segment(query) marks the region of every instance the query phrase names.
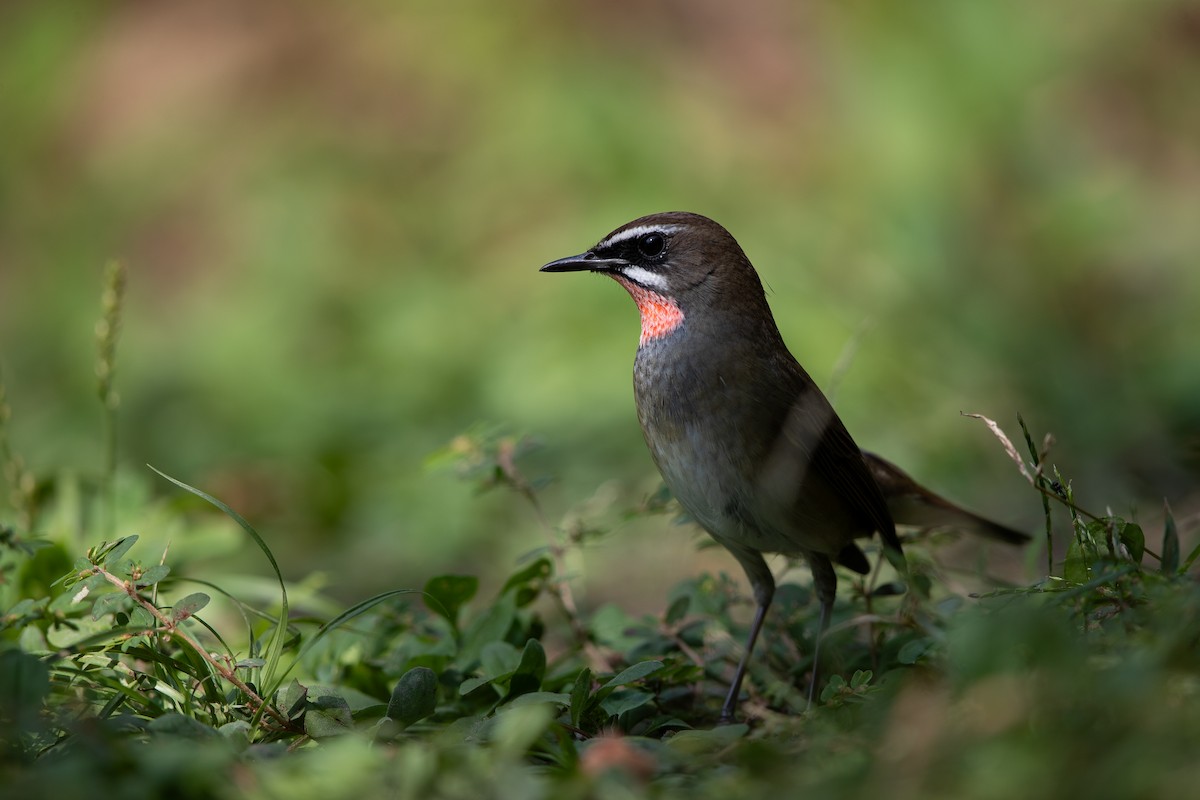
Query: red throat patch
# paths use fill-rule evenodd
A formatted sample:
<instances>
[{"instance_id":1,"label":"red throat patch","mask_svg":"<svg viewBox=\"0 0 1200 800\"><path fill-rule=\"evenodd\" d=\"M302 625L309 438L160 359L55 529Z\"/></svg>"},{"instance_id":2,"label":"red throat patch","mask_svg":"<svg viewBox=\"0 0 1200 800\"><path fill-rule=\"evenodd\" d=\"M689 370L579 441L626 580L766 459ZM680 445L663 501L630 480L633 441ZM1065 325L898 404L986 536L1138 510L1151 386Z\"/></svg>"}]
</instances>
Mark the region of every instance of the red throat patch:
<instances>
[{"instance_id":1,"label":"red throat patch","mask_svg":"<svg viewBox=\"0 0 1200 800\"><path fill-rule=\"evenodd\" d=\"M644 345L649 341L666 335L680 326L685 318L680 308L669 298L645 288L619 275L612 276L627 290L639 308L641 319L641 333L639 345Z\"/></svg>"}]
</instances>

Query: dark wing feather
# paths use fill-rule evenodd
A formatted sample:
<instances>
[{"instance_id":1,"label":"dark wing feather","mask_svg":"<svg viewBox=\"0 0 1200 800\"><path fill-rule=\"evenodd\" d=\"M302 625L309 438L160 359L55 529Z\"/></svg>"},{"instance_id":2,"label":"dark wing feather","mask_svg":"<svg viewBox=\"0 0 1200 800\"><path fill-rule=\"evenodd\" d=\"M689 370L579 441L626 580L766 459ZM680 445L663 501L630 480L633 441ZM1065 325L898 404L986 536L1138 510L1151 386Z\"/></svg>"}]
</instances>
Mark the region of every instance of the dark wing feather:
<instances>
[{"instance_id":1,"label":"dark wing feather","mask_svg":"<svg viewBox=\"0 0 1200 800\"><path fill-rule=\"evenodd\" d=\"M893 520L885 500L864 459L861 451L821 391L794 358L787 354L787 358L777 363L777 374L786 375L790 378L774 390L787 393L790 410L784 424L789 438L808 450L808 470L825 483L842 499L854 518L860 521L864 537L878 531L885 546L899 553L901 548Z\"/></svg>"}]
</instances>

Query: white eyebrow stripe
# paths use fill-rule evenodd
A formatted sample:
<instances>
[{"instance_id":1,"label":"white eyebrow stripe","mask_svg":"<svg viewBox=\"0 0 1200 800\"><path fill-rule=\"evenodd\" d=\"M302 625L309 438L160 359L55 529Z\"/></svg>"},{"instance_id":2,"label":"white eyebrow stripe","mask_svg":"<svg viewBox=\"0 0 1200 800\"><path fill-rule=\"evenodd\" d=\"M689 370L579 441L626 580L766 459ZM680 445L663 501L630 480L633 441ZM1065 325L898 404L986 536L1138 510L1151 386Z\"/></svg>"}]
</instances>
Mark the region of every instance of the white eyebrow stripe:
<instances>
[{"instance_id":1,"label":"white eyebrow stripe","mask_svg":"<svg viewBox=\"0 0 1200 800\"><path fill-rule=\"evenodd\" d=\"M640 236L649 233L659 233L665 235L673 233L679 230L679 226L673 225L642 225L623 230L613 234L598 244L594 249L599 250Z\"/></svg>"},{"instance_id":2,"label":"white eyebrow stripe","mask_svg":"<svg viewBox=\"0 0 1200 800\"><path fill-rule=\"evenodd\" d=\"M658 273L633 265L620 268L618 272L630 280L642 286L665 292L668 287L668 283L665 277Z\"/></svg>"}]
</instances>

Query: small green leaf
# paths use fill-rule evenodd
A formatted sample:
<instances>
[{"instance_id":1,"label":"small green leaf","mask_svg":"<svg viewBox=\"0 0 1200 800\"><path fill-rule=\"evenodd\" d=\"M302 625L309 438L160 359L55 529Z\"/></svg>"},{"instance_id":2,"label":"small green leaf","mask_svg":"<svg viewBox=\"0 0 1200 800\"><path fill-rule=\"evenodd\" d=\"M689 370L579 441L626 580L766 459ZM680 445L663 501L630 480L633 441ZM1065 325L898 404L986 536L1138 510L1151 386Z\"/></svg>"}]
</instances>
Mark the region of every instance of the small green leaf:
<instances>
[{"instance_id":1,"label":"small green leaf","mask_svg":"<svg viewBox=\"0 0 1200 800\"><path fill-rule=\"evenodd\" d=\"M151 586L159 582L168 576L170 572L170 567L164 564L158 564L146 570L141 577L137 579L136 584L139 587L146 587Z\"/></svg>"},{"instance_id":2,"label":"small green leaf","mask_svg":"<svg viewBox=\"0 0 1200 800\"><path fill-rule=\"evenodd\" d=\"M514 596L510 593L503 595L484 611L469 622L462 631L461 644L456 661L457 665L465 671L469 671L480 657L483 647L491 642L503 640L516 617L516 602Z\"/></svg>"},{"instance_id":3,"label":"small green leaf","mask_svg":"<svg viewBox=\"0 0 1200 800\"><path fill-rule=\"evenodd\" d=\"M549 703L564 708L568 706L570 702L570 697L567 693L540 691L536 691L520 695L507 705L508 708L515 708L534 704Z\"/></svg>"},{"instance_id":4,"label":"small green leaf","mask_svg":"<svg viewBox=\"0 0 1200 800\"><path fill-rule=\"evenodd\" d=\"M584 667L578 675L572 687L570 705L570 719L573 726L578 727L588 704L593 678L590 668Z\"/></svg>"},{"instance_id":5,"label":"small green leaf","mask_svg":"<svg viewBox=\"0 0 1200 800\"><path fill-rule=\"evenodd\" d=\"M432 611L444 617L457 631L457 620L460 608L476 594L478 587L478 578L471 576L442 575L429 579L424 588L426 606Z\"/></svg>"},{"instance_id":6,"label":"small green leaf","mask_svg":"<svg viewBox=\"0 0 1200 800\"><path fill-rule=\"evenodd\" d=\"M1191 569L1193 564L1200 556L1200 543L1198 543L1192 550L1184 561L1182 568L1185 572Z\"/></svg>"},{"instance_id":7,"label":"small green leaf","mask_svg":"<svg viewBox=\"0 0 1200 800\"><path fill-rule=\"evenodd\" d=\"M665 622L669 625L674 625L680 622L686 615L690 607L691 599L689 595L682 595L674 600L669 606L665 615Z\"/></svg>"},{"instance_id":8,"label":"small green leaf","mask_svg":"<svg viewBox=\"0 0 1200 800\"><path fill-rule=\"evenodd\" d=\"M823 703L830 701L836 696L840 694L847 688L847 684L844 678L839 675L835 674L830 676L825 686L821 691L819 700Z\"/></svg>"},{"instance_id":9,"label":"small green leaf","mask_svg":"<svg viewBox=\"0 0 1200 800\"><path fill-rule=\"evenodd\" d=\"M93 606L93 619L97 620L108 614L115 614L127 611L133 607L133 601L128 595L120 591L115 591L98 597Z\"/></svg>"},{"instance_id":10,"label":"small green leaf","mask_svg":"<svg viewBox=\"0 0 1200 800\"><path fill-rule=\"evenodd\" d=\"M655 697L652 693L631 689L617 690L604 700L600 705L603 710L607 715L616 717L628 711L641 707L652 701Z\"/></svg>"},{"instance_id":11,"label":"small green leaf","mask_svg":"<svg viewBox=\"0 0 1200 800\"><path fill-rule=\"evenodd\" d=\"M604 684L604 688L622 686L644 678L655 673L664 668L663 661L648 660L632 665L615 676Z\"/></svg>"},{"instance_id":12,"label":"small green leaf","mask_svg":"<svg viewBox=\"0 0 1200 800\"><path fill-rule=\"evenodd\" d=\"M518 607L523 607L535 599L541 587L553 575L553 565L549 558L541 557L509 577L501 590L501 594L516 590Z\"/></svg>"},{"instance_id":13,"label":"small green leaf","mask_svg":"<svg viewBox=\"0 0 1200 800\"><path fill-rule=\"evenodd\" d=\"M108 548L102 551L97 559L98 562L107 563L112 563L122 558L139 539L138 535L123 537Z\"/></svg>"},{"instance_id":14,"label":"small green leaf","mask_svg":"<svg viewBox=\"0 0 1200 800\"><path fill-rule=\"evenodd\" d=\"M1141 564L1144 555L1145 543L1144 533L1140 526L1135 523L1122 522L1117 525L1117 536L1126 549L1134 563Z\"/></svg>"},{"instance_id":15,"label":"small green leaf","mask_svg":"<svg viewBox=\"0 0 1200 800\"><path fill-rule=\"evenodd\" d=\"M1165 575L1174 575L1178 573L1180 561L1180 544L1176 524L1169 505L1164 501L1165 522L1164 528L1161 563L1161 572ZM1190 561L1194 556L1189 556Z\"/></svg>"},{"instance_id":16,"label":"small green leaf","mask_svg":"<svg viewBox=\"0 0 1200 800\"><path fill-rule=\"evenodd\" d=\"M619 687L626 685L645 678L663 669L665 665L659 661L643 661L629 667L603 684L595 693L587 705L592 708L600 704Z\"/></svg>"},{"instance_id":17,"label":"small green leaf","mask_svg":"<svg viewBox=\"0 0 1200 800\"><path fill-rule=\"evenodd\" d=\"M307 735L314 739L326 738L343 735L353 729L352 714L346 699L334 694L323 694L308 702L304 718L304 728Z\"/></svg>"},{"instance_id":18,"label":"small green leaf","mask_svg":"<svg viewBox=\"0 0 1200 800\"><path fill-rule=\"evenodd\" d=\"M431 669L424 667L414 667L405 673L398 682L393 692L387 708L387 716L406 727L433 714L437 704L437 676Z\"/></svg>"},{"instance_id":19,"label":"small green leaf","mask_svg":"<svg viewBox=\"0 0 1200 800\"><path fill-rule=\"evenodd\" d=\"M1090 576L1090 566L1081 546L1079 538L1075 537L1071 541L1063 567L1063 577L1067 582L1079 585L1086 584Z\"/></svg>"},{"instance_id":20,"label":"small green leaf","mask_svg":"<svg viewBox=\"0 0 1200 800\"><path fill-rule=\"evenodd\" d=\"M516 670L521 660L521 655L514 646L504 641L492 641L485 644L480 654L480 664L484 677L488 679L506 678Z\"/></svg>"},{"instance_id":21,"label":"small green leaf","mask_svg":"<svg viewBox=\"0 0 1200 800\"><path fill-rule=\"evenodd\" d=\"M850 688L855 689L862 688L870 683L873 677L872 671L868 670L856 670L851 679L850 684Z\"/></svg>"},{"instance_id":22,"label":"small green leaf","mask_svg":"<svg viewBox=\"0 0 1200 800\"><path fill-rule=\"evenodd\" d=\"M556 712L545 704L538 703L507 709L498 714L490 738L498 754L505 760L520 757L547 729L553 721Z\"/></svg>"},{"instance_id":23,"label":"small green leaf","mask_svg":"<svg viewBox=\"0 0 1200 800\"><path fill-rule=\"evenodd\" d=\"M512 676L508 696L510 698L539 690L545 674L547 660L544 649L539 641L535 639L529 639L521 655L520 662Z\"/></svg>"},{"instance_id":24,"label":"small green leaf","mask_svg":"<svg viewBox=\"0 0 1200 800\"><path fill-rule=\"evenodd\" d=\"M485 685L490 684L494 678L489 676L474 677L463 680L459 685L458 689L459 695L464 697L474 691Z\"/></svg>"},{"instance_id":25,"label":"small green leaf","mask_svg":"<svg viewBox=\"0 0 1200 800\"><path fill-rule=\"evenodd\" d=\"M185 597L176 603L172 609L172 618L175 620L183 620L191 617L204 608L210 601L210 597L203 593L194 593Z\"/></svg>"},{"instance_id":26,"label":"small green leaf","mask_svg":"<svg viewBox=\"0 0 1200 800\"><path fill-rule=\"evenodd\" d=\"M290 684L279 691L279 705L289 719L295 720L303 713L308 691L303 685L299 684L298 680L294 679Z\"/></svg>"},{"instance_id":27,"label":"small green leaf","mask_svg":"<svg viewBox=\"0 0 1200 800\"><path fill-rule=\"evenodd\" d=\"M1112 533L1114 529L1121 521L1114 517L1104 517L1099 519L1088 521L1084 526L1087 536L1093 547L1099 542L1104 543L1110 555L1115 555L1112 539Z\"/></svg>"}]
</instances>

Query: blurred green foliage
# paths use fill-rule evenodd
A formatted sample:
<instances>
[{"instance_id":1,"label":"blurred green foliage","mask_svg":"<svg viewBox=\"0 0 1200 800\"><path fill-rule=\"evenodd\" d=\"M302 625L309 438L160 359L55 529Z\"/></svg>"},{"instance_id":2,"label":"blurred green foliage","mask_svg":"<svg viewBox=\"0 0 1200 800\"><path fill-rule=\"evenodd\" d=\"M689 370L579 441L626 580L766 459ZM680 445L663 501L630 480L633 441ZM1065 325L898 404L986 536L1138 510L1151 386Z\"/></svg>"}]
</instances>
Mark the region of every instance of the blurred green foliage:
<instances>
[{"instance_id":1,"label":"blurred green foliage","mask_svg":"<svg viewBox=\"0 0 1200 800\"><path fill-rule=\"evenodd\" d=\"M1200 545L1159 563L1143 549L1146 534L1119 519L1073 527L1074 562L1031 586L1002 587L978 568L968 577L985 591L969 596L953 588L966 577L943 564L941 536L907 535L908 591L887 566L846 581L823 646L821 701L807 711L806 691L821 613L809 586L782 582L745 684L739 724L713 726L738 656L750 599L726 578L703 574L672 586L664 612L633 615L612 604L585 615L573 610L565 555L583 545L577 531L603 532L602 523L550 528L551 541L487 593L473 575L432 576L421 591L387 591L340 611L279 573L271 545L219 500L179 484L233 521L261 550L275 575L233 590L241 575L196 568L153 537L127 536L83 549L63 527L32 537L6 526L0 538L0 782L13 797L97 796L268 798L723 798L738 796L1041 798L1186 796L1200 776L1200 586L1193 571ZM535 507L539 497L521 478L506 440L493 438L463 453L485 486L502 485ZM1164 553L1179 546L1170 522L1153 544ZM192 510L179 507L161 519L184 523Z\"/></svg>"},{"instance_id":2,"label":"blurred green foliage","mask_svg":"<svg viewBox=\"0 0 1200 800\"><path fill-rule=\"evenodd\" d=\"M317 2L16 2L0 7L0 359L12 409L11 441L43 488L73 472L88 483L105 470L102 412L93 401L91 332L104 263L117 256L129 269L117 385L123 470L150 463L216 494L289 540L279 555L290 575L319 567L373 589L421 583L434 569L508 562L535 543L521 511L424 472L424 458L477 420L503 420L546 441L530 472L562 476L543 502L554 517L610 475L627 497L653 491L654 478L634 420L628 372L638 331L632 306L615 285L536 274L541 262L580 250L634 215L675 208L710 214L734 231L765 278L785 339L826 388L848 343L856 343L836 403L858 440L981 510L1033 528L1041 514L984 430L957 413L976 410L1007 423L1017 411L1062 442L1055 454L1096 498L1130 509L1194 508L1200 419L1200 226L1195 225L1200 166L1200 14L1184 0L1058 2L789 3Z\"/></svg>"}]
</instances>

